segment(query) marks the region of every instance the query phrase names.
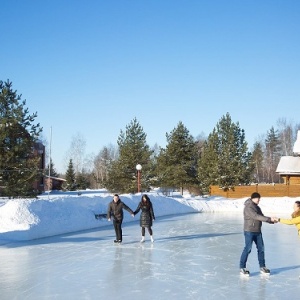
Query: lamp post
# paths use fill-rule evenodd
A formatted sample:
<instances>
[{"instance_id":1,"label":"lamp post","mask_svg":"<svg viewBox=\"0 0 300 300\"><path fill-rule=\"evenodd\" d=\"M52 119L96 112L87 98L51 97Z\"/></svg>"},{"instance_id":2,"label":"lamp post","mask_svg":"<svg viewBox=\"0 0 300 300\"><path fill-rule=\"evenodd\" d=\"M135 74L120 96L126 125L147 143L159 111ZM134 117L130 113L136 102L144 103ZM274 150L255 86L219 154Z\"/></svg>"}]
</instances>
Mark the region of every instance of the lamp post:
<instances>
[{"instance_id":1,"label":"lamp post","mask_svg":"<svg viewBox=\"0 0 300 300\"><path fill-rule=\"evenodd\" d=\"M138 181L137 182L137 188L139 194L140 191L140 177L142 166L139 164L137 164L136 167L137 173L137 177Z\"/></svg>"}]
</instances>

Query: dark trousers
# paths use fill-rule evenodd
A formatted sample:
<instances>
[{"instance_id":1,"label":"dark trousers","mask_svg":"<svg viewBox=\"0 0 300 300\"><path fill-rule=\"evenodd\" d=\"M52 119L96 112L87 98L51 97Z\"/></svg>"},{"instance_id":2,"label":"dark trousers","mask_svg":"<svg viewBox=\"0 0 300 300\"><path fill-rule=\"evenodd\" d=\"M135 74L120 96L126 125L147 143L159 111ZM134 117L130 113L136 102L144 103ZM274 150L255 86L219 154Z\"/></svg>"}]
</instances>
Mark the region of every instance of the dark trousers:
<instances>
[{"instance_id":1,"label":"dark trousers","mask_svg":"<svg viewBox=\"0 0 300 300\"><path fill-rule=\"evenodd\" d=\"M245 246L241 255L240 262L240 268L246 268L246 265L249 254L250 254L253 242L256 244L258 258L259 266L261 267L265 267L264 243L263 240L262 233L256 232L249 232L245 231L244 233L245 241Z\"/></svg>"},{"instance_id":2,"label":"dark trousers","mask_svg":"<svg viewBox=\"0 0 300 300\"><path fill-rule=\"evenodd\" d=\"M153 232L151 227L147 227L148 229L148 233L149 231L150 236L152 236ZM142 236L145 236L145 227L142 227Z\"/></svg>"},{"instance_id":3,"label":"dark trousers","mask_svg":"<svg viewBox=\"0 0 300 300\"><path fill-rule=\"evenodd\" d=\"M116 236L116 240L121 241L122 241L122 220L114 220L113 223L115 231Z\"/></svg>"}]
</instances>

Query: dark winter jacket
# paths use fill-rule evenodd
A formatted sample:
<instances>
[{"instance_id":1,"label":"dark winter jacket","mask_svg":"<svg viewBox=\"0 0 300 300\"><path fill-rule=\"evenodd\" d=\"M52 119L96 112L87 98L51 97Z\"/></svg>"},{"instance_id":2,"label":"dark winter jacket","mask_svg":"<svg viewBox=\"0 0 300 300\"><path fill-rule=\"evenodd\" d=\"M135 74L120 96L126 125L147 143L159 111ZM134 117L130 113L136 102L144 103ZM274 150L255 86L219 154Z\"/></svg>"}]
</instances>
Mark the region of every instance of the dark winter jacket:
<instances>
[{"instance_id":1,"label":"dark winter jacket","mask_svg":"<svg viewBox=\"0 0 300 300\"><path fill-rule=\"evenodd\" d=\"M124 203L119 199L117 202L113 201L110 202L108 206L107 215L107 219L110 219L112 215L114 219L120 221L124 220L123 219L123 209L127 210L130 214L131 214L135 213Z\"/></svg>"},{"instance_id":2,"label":"dark winter jacket","mask_svg":"<svg viewBox=\"0 0 300 300\"><path fill-rule=\"evenodd\" d=\"M253 232L261 232L262 222L264 222L273 223L270 217L268 217L264 216L259 206L255 203L249 198L249 199L245 201L244 205L244 231Z\"/></svg>"},{"instance_id":3,"label":"dark winter jacket","mask_svg":"<svg viewBox=\"0 0 300 300\"><path fill-rule=\"evenodd\" d=\"M140 226L143 227L151 227L152 225L152 221L156 219L155 218L152 203L150 200L144 201L142 199L134 213L136 215L141 209L140 222Z\"/></svg>"}]
</instances>

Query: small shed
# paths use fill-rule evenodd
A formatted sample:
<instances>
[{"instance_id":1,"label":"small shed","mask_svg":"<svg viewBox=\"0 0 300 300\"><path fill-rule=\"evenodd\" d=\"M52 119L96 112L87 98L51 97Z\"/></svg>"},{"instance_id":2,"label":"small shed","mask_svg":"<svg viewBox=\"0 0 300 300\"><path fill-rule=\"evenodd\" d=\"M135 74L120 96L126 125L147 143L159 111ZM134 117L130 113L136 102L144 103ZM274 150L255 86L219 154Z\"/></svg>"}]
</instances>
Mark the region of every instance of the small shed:
<instances>
[{"instance_id":1,"label":"small shed","mask_svg":"<svg viewBox=\"0 0 300 300\"><path fill-rule=\"evenodd\" d=\"M65 181L66 183L66 180L62 178L50 176L45 176L45 191L54 190L62 190L62 186Z\"/></svg>"},{"instance_id":2,"label":"small shed","mask_svg":"<svg viewBox=\"0 0 300 300\"><path fill-rule=\"evenodd\" d=\"M277 167L276 171L284 181L284 184L289 185L300 185L300 130L298 130L296 142L295 142L293 150L294 156L282 156Z\"/></svg>"}]
</instances>

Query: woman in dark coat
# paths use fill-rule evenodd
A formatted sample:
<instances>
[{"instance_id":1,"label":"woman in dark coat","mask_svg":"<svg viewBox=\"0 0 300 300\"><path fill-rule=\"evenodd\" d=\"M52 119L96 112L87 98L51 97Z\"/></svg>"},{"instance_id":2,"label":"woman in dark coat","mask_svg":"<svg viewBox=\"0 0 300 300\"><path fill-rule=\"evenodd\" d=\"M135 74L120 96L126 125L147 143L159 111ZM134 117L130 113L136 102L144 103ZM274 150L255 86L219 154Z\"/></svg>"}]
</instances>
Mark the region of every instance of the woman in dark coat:
<instances>
[{"instance_id":1,"label":"woman in dark coat","mask_svg":"<svg viewBox=\"0 0 300 300\"><path fill-rule=\"evenodd\" d=\"M140 221L140 225L142 228L142 236L141 243L145 241L145 228L147 228L151 239L152 244L154 241L153 236L152 225L152 221L156 219L155 218L152 203L149 198L148 195L144 194L141 199L140 203L139 203L137 208L134 213L135 216L141 209Z\"/></svg>"}]
</instances>

